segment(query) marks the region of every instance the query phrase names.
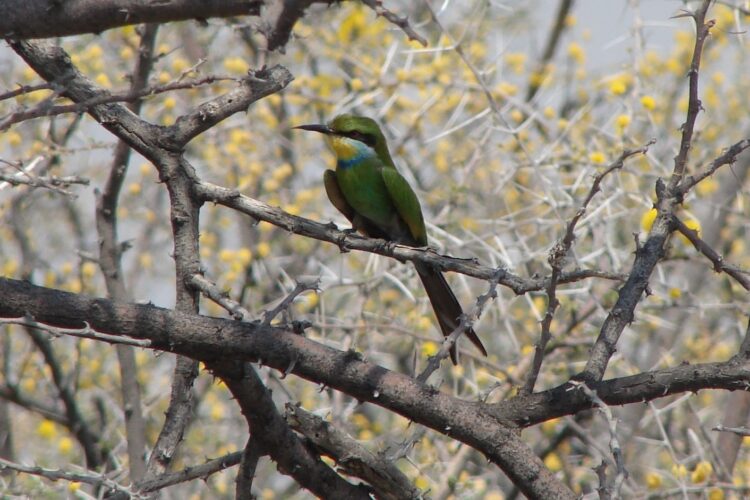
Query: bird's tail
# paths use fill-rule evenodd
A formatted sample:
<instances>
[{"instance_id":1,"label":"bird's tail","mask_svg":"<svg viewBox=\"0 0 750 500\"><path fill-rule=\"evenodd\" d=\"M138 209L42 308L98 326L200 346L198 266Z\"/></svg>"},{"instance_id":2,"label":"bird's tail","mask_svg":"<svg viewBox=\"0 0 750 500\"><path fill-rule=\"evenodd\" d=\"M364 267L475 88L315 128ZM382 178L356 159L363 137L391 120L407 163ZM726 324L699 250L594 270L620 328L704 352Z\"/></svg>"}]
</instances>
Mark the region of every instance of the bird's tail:
<instances>
[{"instance_id":1,"label":"bird's tail","mask_svg":"<svg viewBox=\"0 0 750 500\"><path fill-rule=\"evenodd\" d=\"M431 265L420 262L415 262L416 270L422 281L435 313L444 336L448 336L459 326L460 317L463 313L462 308L442 273ZM473 328L469 328L463 333L479 350L486 357L488 353ZM450 352L451 359L454 365L458 363L457 346L455 343Z\"/></svg>"}]
</instances>

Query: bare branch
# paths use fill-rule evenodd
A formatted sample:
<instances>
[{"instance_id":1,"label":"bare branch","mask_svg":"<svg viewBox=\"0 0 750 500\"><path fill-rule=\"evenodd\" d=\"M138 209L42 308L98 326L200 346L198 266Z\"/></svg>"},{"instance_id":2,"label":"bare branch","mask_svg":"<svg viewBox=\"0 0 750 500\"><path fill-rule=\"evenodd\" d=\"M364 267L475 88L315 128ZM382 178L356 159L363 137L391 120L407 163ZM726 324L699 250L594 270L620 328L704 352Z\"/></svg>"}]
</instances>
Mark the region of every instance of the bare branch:
<instances>
[{"instance_id":1,"label":"bare branch","mask_svg":"<svg viewBox=\"0 0 750 500\"><path fill-rule=\"evenodd\" d=\"M338 429L332 424L296 405L287 403L285 407L285 418L293 429L301 433L326 455L334 459L338 465L349 475L360 478L366 481L373 487L377 498L389 499L422 498L422 494L396 466L390 459L380 454L375 454L371 452L346 433Z\"/></svg>"},{"instance_id":2,"label":"bare branch","mask_svg":"<svg viewBox=\"0 0 750 500\"><path fill-rule=\"evenodd\" d=\"M56 337L60 337L66 335L75 337L101 341L114 344L128 345L136 347L146 348L151 347L151 342L147 340L132 338L128 338L117 335L110 335L96 331L87 325L82 328L57 328L37 322L31 317L20 317L18 318L0 318L0 325L5 324L13 324L32 328L46 332Z\"/></svg>"},{"instance_id":3,"label":"bare branch","mask_svg":"<svg viewBox=\"0 0 750 500\"><path fill-rule=\"evenodd\" d=\"M92 473L86 473L66 471L61 469L50 469L33 466L28 466L13 462L0 458L0 470L12 470L23 473L43 477L48 480L55 481L62 480L72 482L79 482L89 484L98 487L104 487L111 491L117 491L128 495L128 498L143 498L136 494L129 488L121 485L103 475Z\"/></svg>"},{"instance_id":4,"label":"bare branch","mask_svg":"<svg viewBox=\"0 0 750 500\"><path fill-rule=\"evenodd\" d=\"M242 451L236 451L220 457L206 461L203 465L191 466L177 472L167 473L152 479L140 482L138 488L138 493L151 493L173 485L189 481L195 479L205 479L213 474L234 466L240 462L242 455Z\"/></svg>"},{"instance_id":5,"label":"bare branch","mask_svg":"<svg viewBox=\"0 0 750 500\"><path fill-rule=\"evenodd\" d=\"M0 122L0 131L4 131L14 125L30 119L54 116L62 114L87 112L93 107L101 104L120 103L133 103L147 97L177 90L191 89L223 81L240 81L236 77L209 75L204 77L185 80L179 78L173 82L161 85L146 86L142 88L132 89L126 92L112 93L105 93L84 101L71 104L54 105L49 102L44 102L30 109L23 108L6 115Z\"/></svg>"},{"instance_id":6,"label":"bare branch","mask_svg":"<svg viewBox=\"0 0 750 500\"><path fill-rule=\"evenodd\" d=\"M297 297L306 291L313 290L317 291L320 284L319 280L310 283L302 282L297 282L294 289L275 307L272 310L264 312L262 324L266 325L270 325L273 320L281 313L289 308Z\"/></svg>"},{"instance_id":7,"label":"bare branch","mask_svg":"<svg viewBox=\"0 0 750 500\"><path fill-rule=\"evenodd\" d=\"M696 230L688 228L676 215L673 220L677 231L688 239L694 247L713 263L713 268L715 272L724 272L736 280L746 290L750 291L750 271L744 270L725 262L722 256L701 239Z\"/></svg>"},{"instance_id":8,"label":"bare branch","mask_svg":"<svg viewBox=\"0 0 750 500\"><path fill-rule=\"evenodd\" d=\"M606 480L606 476L603 465L600 477L600 498L620 498L622 487L629 474L625 467L623 452L617 434L617 422L609 406L598 396L597 392L593 390L584 383L582 384L573 384L581 389L592 402L604 415L608 424L610 435L610 449L614 458L614 462L616 467L616 474L614 478L611 482ZM601 480L603 475L605 480Z\"/></svg>"},{"instance_id":9,"label":"bare branch","mask_svg":"<svg viewBox=\"0 0 750 500\"><path fill-rule=\"evenodd\" d=\"M2 37L25 38L47 38L89 33L98 34L108 29L134 24L163 22L220 17L230 17L247 15L257 16L263 3L259 0L175 0L167 2L144 2L133 0L87 0L59 2L51 6L47 0L27 0L23 2L0 3L0 33Z\"/></svg>"},{"instance_id":10,"label":"bare branch","mask_svg":"<svg viewBox=\"0 0 750 500\"><path fill-rule=\"evenodd\" d=\"M705 41L709 34L711 29L715 24L714 20L705 21L706 14L711 4L711 0L703 0L702 4L692 15L696 25L696 36L693 54L688 74L689 83L688 96L688 109L686 121L682 126L682 133L679 152L675 159L674 171L669 184L670 191L674 190L683 179L692 142L695 124L698 114L703 107L698 95L698 89L699 69Z\"/></svg>"},{"instance_id":11,"label":"bare branch","mask_svg":"<svg viewBox=\"0 0 750 500\"><path fill-rule=\"evenodd\" d=\"M381 0L363 0L363 3L372 9L378 16L382 16L391 23L399 27L407 36L411 40L417 41L425 48L428 44L427 40L416 32L409 23L407 16L399 17L399 16L383 6Z\"/></svg>"},{"instance_id":12,"label":"bare branch","mask_svg":"<svg viewBox=\"0 0 750 500\"><path fill-rule=\"evenodd\" d=\"M706 178L714 174L721 166L733 164L741 153L750 147L750 139L745 139L736 143L727 149L718 157L712 161L708 168L699 174L687 176L679 185L678 191L683 195L688 192L699 183Z\"/></svg>"},{"instance_id":13,"label":"bare branch","mask_svg":"<svg viewBox=\"0 0 750 500\"><path fill-rule=\"evenodd\" d=\"M557 498L575 498L574 494L557 479L521 440L512 425L507 425L495 416L497 410L494 405L463 400L418 383L410 377L390 371L361 359L349 352L341 352L290 331L259 324L226 320L167 310L148 305L130 305L47 289L16 280L0 278L0 317L17 316L19 311L31 314L39 321L62 327L80 327L85 318L93 328L103 332L151 339L153 348L203 360L218 375L217 368L228 369L228 360L255 362L262 359L262 363L347 393L357 399L384 407L478 449L502 469L528 496L537 497L551 494ZM243 374L230 374L225 380L241 404L246 404L247 398L241 395L247 390L236 377ZM737 387L740 383L737 378L738 365L734 370L727 368L718 373L723 377L734 377L731 382L723 381L728 386ZM706 384L716 377L693 377L691 372L690 383L696 385ZM263 448L266 452L287 452L276 438L273 449ZM584 404L592 404L584 396Z\"/></svg>"},{"instance_id":14,"label":"bare branch","mask_svg":"<svg viewBox=\"0 0 750 500\"><path fill-rule=\"evenodd\" d=\"M404 246L378 239L366 237L340 230L333 224L323 224L301 217L293 215L255 199L242 195L237 191L201 181L194 187L199 196L207 202L214 202L239 211L259 220L271 223L293 233L336 244L344 251L353 250L361 250L398 259L425 262L443 271L460 273L490 282L494 280L520 294L545 288L549 281L549 277L533 278L523 278L504 268L492 268L478 264L474 259L464 259L439 255L434 250ZM622 281L627 277L622 274L589 269L562 272L558 283L570 283L589 278L600 278L609 280Z\"/></svg>"},{"instance_id":15,"label":"bare branch","mask_svg":"<svg viewBox=\"0 0 750 500\"><path fill-rule=\"evenodd\" d=\"M190 284L200 291L207 297L222 307L230 313L235 320L249 319L253 316L249 312L237 302L231 299L227 292L221 290L212 282L201 275L193 275L190 280Z\"/></svg>"},{"instance_id":16,"label":"bare branch","mask_svg":"<svg viewBox=\"0 0 750 500\"><path fill-rule=\"evenodd\" d=\"M726 427L722 425L717 425L711 429L720 432L728 432L733 433L740 436L750 436L750 428L744 427Z\"/></svg>"},{"instance_id":17,"label":"bare branch","mask_svg":"<svg viewBox=\"0 0 750 500\"><path fill-rule=\"evenodd\" d=\"M444 339L438 352L429 357L427 365L423 371L417 378L417 381L424 383L429 379L430 375L436 371L439 367L441 362L448 357L453 347L463 333L473 325L474 319L479 319L484 309L490 300L496 298L498 281L495 280L490 283L489 290L477 298L471 311L461 315L458 326Z\"/></svg>"}]
</instances>

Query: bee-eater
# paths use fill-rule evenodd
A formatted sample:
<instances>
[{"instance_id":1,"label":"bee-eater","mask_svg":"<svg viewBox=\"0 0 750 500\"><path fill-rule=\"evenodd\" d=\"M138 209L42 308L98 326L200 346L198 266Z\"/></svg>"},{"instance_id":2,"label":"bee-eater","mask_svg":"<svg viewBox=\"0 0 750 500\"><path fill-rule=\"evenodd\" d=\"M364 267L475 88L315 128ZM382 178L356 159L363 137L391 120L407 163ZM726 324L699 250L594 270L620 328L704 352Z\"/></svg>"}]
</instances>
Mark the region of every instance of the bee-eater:
<instances>
[{"instance_id":1,"label":"bee-eater","mask_svg":"<svg viewBox=\"0 0 750 500\"><path fill-rule=\"evenodd\" d=\"M341 114L327 124L302 125L294 128L324 133L337 158L336 169L324 171L324 183L327 194L333 205L351 222L354 229L369 237L379 238L414 247L426 247L428 242L422 211L417 196L406 180L397 170L389 152L385 137L375 121L367 117ZM435 313L443 335L447 337L458 327L463 310L440 270L426 263L415 261L416 270L422 281ZM474 345L486 356L487 352L473 329L469 327L464 333ZM454 365L458 362L456 345L449 351Z\"/></svg>"}]
</instances>

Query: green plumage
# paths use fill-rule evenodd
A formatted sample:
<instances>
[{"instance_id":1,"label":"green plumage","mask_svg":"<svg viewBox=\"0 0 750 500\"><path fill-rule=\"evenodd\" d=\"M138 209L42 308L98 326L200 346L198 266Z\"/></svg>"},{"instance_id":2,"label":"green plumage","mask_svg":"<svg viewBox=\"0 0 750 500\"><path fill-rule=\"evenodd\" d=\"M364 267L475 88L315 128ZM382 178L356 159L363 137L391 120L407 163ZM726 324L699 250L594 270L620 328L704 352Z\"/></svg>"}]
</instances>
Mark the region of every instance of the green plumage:
<instances>
[{"instance_id":1,"label":"green plumage","mask_svg":"<svg viewBox=\"0 0 750 500\"><path fill-rule=\"evenodd\" d=\"M414 247L425 247L428 242L422 211L416 194L403 176L397 171L389 153L386 140L376 122L369 118L350 115L340 115L327 125L305 125L298 128L320 132L327 135L337 157L337 170L327 170L324 175L324 182L327 194L333 205L350 220L354 228L363 234ZM428 264L417 262L415 266L435 312L443 334L447 336L458 327L462 309L441 272ZM466 337L486 356L487 352L472 328L465 330ZM450 352L453 363L458 363L455 346Z\"/></svg>"}]
</instances>

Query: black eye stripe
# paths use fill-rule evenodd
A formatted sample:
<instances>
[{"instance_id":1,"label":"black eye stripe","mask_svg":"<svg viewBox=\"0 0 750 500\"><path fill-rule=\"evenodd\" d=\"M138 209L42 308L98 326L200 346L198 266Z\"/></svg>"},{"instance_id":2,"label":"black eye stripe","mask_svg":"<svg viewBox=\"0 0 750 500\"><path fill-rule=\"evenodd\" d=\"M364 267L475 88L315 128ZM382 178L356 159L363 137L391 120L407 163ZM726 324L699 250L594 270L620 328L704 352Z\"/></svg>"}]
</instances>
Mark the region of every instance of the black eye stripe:
<instances>
[{"instance_id":1,"label":"black eye stripe","mask_svg":"<svg viewBox=\"0 0 750 500\"><path fill-rule=\"evenodd\" d=\"M363 142L369 146L374 147L376 142L376 140L374 136L370 134L366 134L358 131L351 131L344 134L346 136L359 141Z\"/></svg>"}]
</instances>

